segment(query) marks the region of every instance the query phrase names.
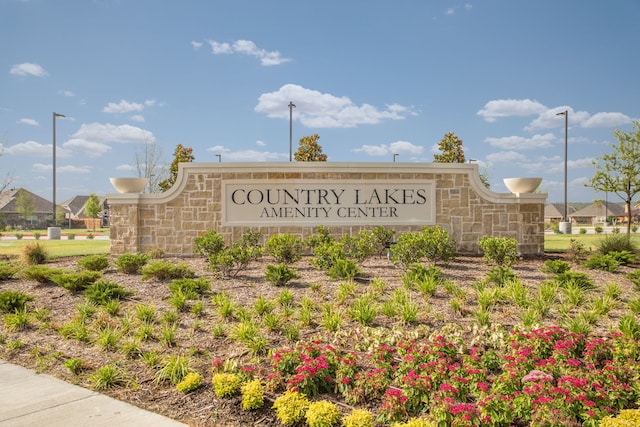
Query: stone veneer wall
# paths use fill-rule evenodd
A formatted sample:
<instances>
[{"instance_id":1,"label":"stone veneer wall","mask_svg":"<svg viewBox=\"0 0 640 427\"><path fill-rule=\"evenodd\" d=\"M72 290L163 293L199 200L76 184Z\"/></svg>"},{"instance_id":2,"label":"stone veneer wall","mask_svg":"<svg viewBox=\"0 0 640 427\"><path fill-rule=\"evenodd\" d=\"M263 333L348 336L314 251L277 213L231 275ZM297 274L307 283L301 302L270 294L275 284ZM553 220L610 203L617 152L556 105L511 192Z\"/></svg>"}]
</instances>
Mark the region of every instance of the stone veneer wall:
<instances>
[{"instance_id":1,"label":"stone veneer wall","mask_svg":"<svg viewBox=\"0 0 640 427\"><path fill-rule=\"evenodd\" d=\"M482 186L476 164L400 163L345 163L325 162L319 163L181 163L176 183L168 192L155 194L109 194L111 254L142 252L154 248L161 248L166 255L183 256L192 255L194 238L210 230L216 230L228 244L239 238L246 229L261 231L265 237L276 233L292 233L304 238L313 233L315 226L225 226L222 222L222 181L231 179L281 180L361 180L369 183L378 180L429 180L435 182L435 202L436 224L448 230L456 244L458 253L479 254L478 239L484 235L517 239L519 253L527 255L544 253L544 206L546 194L527 194L495 193ZM378 224L364 225L328 225L334 235L353 234L364 228L372 228ZM397 231L396 237L402 233L421 229L424 225L384 225Z\"/></svg>"}]
</instances>

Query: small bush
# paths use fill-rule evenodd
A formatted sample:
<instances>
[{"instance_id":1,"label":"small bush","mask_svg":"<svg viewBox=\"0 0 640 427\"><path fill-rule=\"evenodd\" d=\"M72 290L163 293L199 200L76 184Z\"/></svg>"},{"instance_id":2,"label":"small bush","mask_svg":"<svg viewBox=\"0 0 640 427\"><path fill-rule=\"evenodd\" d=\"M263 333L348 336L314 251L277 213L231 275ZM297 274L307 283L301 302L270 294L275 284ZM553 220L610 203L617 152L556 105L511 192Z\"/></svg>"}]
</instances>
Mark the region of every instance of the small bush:
<instances>
[{"instance_id":1,"label":"small bush","mask_svg":"<svg viewBox=\"0 0 640 427\"><path fill-rule=\"evenodd\" d=\"M70 240L75 240L75 235L74 233L70 233L68 234L67 235L67 239Z\"/></svg>"},{"instance_id":2,"label":"small bush","mask_svg":"<svg viewBox=\"0 0 640 427\"><path fill-rule=\"evenodd\" d=\"M225 243L223 237L218 234L214 229L205 233L201 236L194 239L194 253L202 256L209 257L222 251L225 247Z\"/></svg>"},{"instance_id":3,"label":"small bush","mask_svg":"<svg viewBox=\"0 0 640 427\"><path fill-rule=\"evenodd\" d=\"M28 244L23 248L22 253L22 257L24 262L29 265L36 265L45 263L48 257L47 249L42 245L37 242L32 244Z\"/></svg>"},{"instance_id":4,"label":"small bush","mask_svg":"<svg viewBox=\"0 0 640 427\"><path fill-rule=\"evenodd\" d=\"M78 292L82 291L102 277L102 273L93 271L81 271L79 272L65 273L65 272L57 274L51 275L51 281L64 288L72 292Z\"/></svg>"},{"instance_id":5,"label":"small bush","mask_svg":"<svg viewBox=\"0 0 640 427\"><path fill-rule=\"evenodd\" d=\"M309 427L331 427L336 425L340 421L341 415L340 411L334 403L324 400L311 402L305 415L306 422Z\"/></svg>"},{"instance_id":6,"label":"small bush","mask_svg":"<svg viewBox=\"0 0 640 427\"><path fill-rule=\"evenodd\" d=\"M404 234L399 237L397 243L390 248L391 260L395 263L399 263L405 268L417 263L424 259L435 264L440 261L446 262L454 258L455 254L455 243L450 237L448 232L443 228L439 226L433 226L429 227L425 227L419 232L409 232Z\"/></svg>"},{"instance_id":7,"label":"small bush","mask_svg":"<svg viewBox=\"0 0 640 427\"><path fill-rule=\"evenodd\" d=\"M599 427L627 427L636 426L640 425L640 409L622 409L617 417L607 416L600 420Z\"/></svg>"},{"instance_id":8,"label":"small bush","mask_svg":"<svg viewBox=\"0 0 640 427\"><path fill-rule=\"evenodd\" d=\"M346 254L342 243L332 240L320 243L314 248L314 256L311 262L317 268L326 271L335 265L338 260L346 259Z\"/></svg>"},{"instance_id":9,"label":"small bush","mask_svg":"<svg viewBox=\"0 0 640 427\"><path fill-rule=\"evenodd\" d=\"M595 289L595 285L590 277L585 273L568 270L558 274L553 278L558 284L559 286L565 288L574 285L584 290L591 290Z\"/></svg>"},{"instance_id":10,"label":"small bush","mask_svg":"<svg viewBox=\"0 0 640 427\"><path fill-rule=\"evenodd\" d=\"M512 266L517 260L517 241L512 238L497 237L484 235L478 240L479 248L483 251L485 262L501 266Z\"/></svg>"},{"instance_id":11,"label":"small bush","mask_svg":"<svg viewBox=\"0 0 640 427\"><path fill-rule=\"evenodd\" d=\"M39 240L41 236L41 233L39 232L35 232L34 231L33 236L35 240Z\"/></svg>"},{"instance_id":12,"label":"small bush","mask_svg":"<svg viewBox=\"0 0 640 427\"><path fill-rule=\"evenodd\" d=\"M619 261L609 254L594 254L584 262L584 267L591 269L603 270L604 271L613 272L617 271L621 264Z\"/></svg>"},{"instance_id":13,"label":"small bush","mask_svg":"<svg viewBox=\"0 0 640 427\"><path fill-rule=\"evenodd\" d=\"M109 265L109 259L107 255L101 254L96 254L94 255L88 255L83 257L78 260L78 266L86 270L97 271L101 271L106 269Z\"/></svg>"},{"instance_id":14,"label":"small bush","mask_svg":"<svg viewBox=\"0 0 640 427\"><path fill-rule=\"evenodd\" d=\"M27 302L34 300L34 297L19 291L6 290L0 292L0 313L12 313L18 311L23 311Z\"/></svg>"},{"instance_id":15,"label":"small bush","mask_svg":"<svg viewBox=\"0 0 640 427\"><path fill-rule=\"evenodd\" d=\"M17 266L7 262L0 262L0 280L6 280L10 279L16 275L20 270L20 267Z\"/></svg>"},{"instance_id":16,"label":"small bush","mask_svg":"<svg viewBox=\"0 0 640 427\"><path fill-rule=\"evenodd\" d=\"M168 261L160 261L162 260L152 262L142 267L140 270L143 280L147 280L152 278L159 281L163 281L182 278L191 278L195 276L195 272L185 263L181 263L175 264Z\"/></svg>"},{"instance_id":17,"label":"small bush","mask_svg":"<svg viewBox=\"0 0 640 427\"><path fill-rule=\"evenodd\" d=\"M176 389L183 394L187 394L197 389L201 384L203 379L201 374L196 372L192 372L187 374L183 380L176 385Z\"/></svg>"},{"instance_id":18,"label":"small bush","mask_svg":"<svg viewBox=\"0 0 640 427\"><path fill-rule=\"evenodd\" d=\"M300 275L296 273L293 269L289 268L285 263L281 263L277 265L266 265L266 271L265 276L267 280L270 283L276 286L284 286L290 281L294 279L300 278Z\"/></svg>"},{"instance_id":19,"label":"small bush","mask_svg":"<svg viewBox=\"0 0 640 427\"><path fill-rule=\"evenodd\" d=\"M250 410L262 408L264 404L264 388L261 381L259 379L255 379L246 383L241 387L242 401L242 408L245 410Z\"/></svg>"},{"instance_id":20,"label":"small bush","mask_svg":"<svg viewBox=\"0 0 640 427\"><path fill-rule=\"evenodd\" d=\"M640 270L635 270L633 271L628 273L624 276L627 278L633 283L637 291L640 291Z\"/></svg>"},{"instance_id":21,"label":"small bush","mask_svg":"<svg viewBox=\"0 0 640 427\"><path fill-rule=\"evenodd\" d=\"M335 263L327 272L328 276L334 279L353 279L360 276L362 273L360 268L356 262L350 259L338 259Z\"/></svg>"},{"instance_id":22,"label":"small bush","mask_svg":"<svg viewBox=\"0 0 640 427\"><path fill-rule=\"evenodd\" d=\"M344 418L342 423L344 427L374 427L374 418L372 414L369 410L363 409L354 409L351 413Z\"/></svg>"},{"instance_id":23,"label":"small bush","mask_svg":"<svg viewBox=\"0 0 640 427\"><path fill-rule=\"evenodd\" d=\"M214 391L217 397L229 397L234 395L240 390L241 379L239 375L234 373L226 373L217 373L213 375L212 382L214 389Z\"/></svg>"},{"instance_id":24,"label":"small bush","mask_svg":"<svg viewBox=\"0 0 640 427\"><path fill-rule=\"evenodd\" d=\"M273 407L276 411L276 416L283 425L293 425L303 420L309 405L309 400L305 395L294 391L286 391L283 395L279 396L274 402Z\"/></svg>"},{"instance_id":25,"label":"small bush","mask_svg":"<svg viewBox=\"0 0 640 427\"><path fill-rule=\"evenodd\" d=\"M304 246L302 239L289 233L283 233L281 234L274 234L267 240L265 246L267 253L273 257L277 263L291 264L296 262L301 259Z\"/></svg>"},{"instance_id":26,"label":"small bush","mask_svg":"<svg viewBox=\"0 0 640 427\"><path fill-rule=\"evenodd\" d=\"M207 292L211 290L211 284L207 279L203 278L196 279L192 278L181 278L177 279L174 279L169 283L168 288L172 294L181 293L188 297L190 299L195 299Z\"/></svg>"},{"instance_id":27,"label":"small bush","mask_svg":"<svg viewBox=\"0 0 640 427\"><path fill-rule=\"evenodd\" d=\"M611 256L616 260L622 265L627 265L636 262L637 258L636 254L626 250L621 251L610 251L607 255Z\"/></svg>"},{"instance_id":28,"label":"small bush","mask_svg":"<svg viewBox=\"0 0 640 427\"><path fill-rule=\"evenodd\" d=\"M600 234L603 233L604 230L602 226L596 226L595 225L594 230L596 234Z\"/></svg>"},{"instance_id":29,"label":"small bush","mask_svg":"<svg viewBox=\"0 0 640 427\"><path fill-rule=\"evenodd\" d=\"M126 289L117 283L104 280L98 280L98 281L86 287L83 294L89 301L97 305L104 305L113 300L119 300L132 295L134 292Z\"/></svg>"},{"instance_id":30,"label":"small bush","mask_svg":"<svg viewBox=\"0 0 640 427\"><path fill-rule=\"evenodd\" d=\"M579 231L580 234L586 234L587 232L586 228L580 228Z\"/></svg>"},{"instance_id":31,"label":"small bush","mask_svg":"<svg viewBox=\"0 0 640 427\"><path fill-rule=\"evenodd\" d=\"M627 251L633 253L637 253L638 251L637 245L625 234L611 234L607 235L598 241L597 246L598 252L604 255L608 254L610 252L618 252Z\"/></svg>"},{"instance_id":32,"label":"small bush","mask_svg":"<svg viewBox=\"0 0 640 427\"><path fill-rule=\"evenodd\" d=\"M258 246L247 247L240 244L234 244L232 248L227 248L220 252L210 256L209 263L212 270L217 272L226 277L235 276L246 268L250 262L259 258L262 254L262 247Z\"/></svg>"},{"instance_id":33,"label":"small bush","mask_svg":"<svg viewBox=\"0 0 640 427\"><path fill-rule=\"evenodd\" d=\"M335 242L335 239L331 235L331 229L325 226L321 225L314 229L314 234L307 237L304 241L305 245L313 250L317 247L321 245L328 244Z\"/></svg>"},{"instance_id":34,"label":"small bush","mask_svg":"<svg viewBox=\"0 0 640 427\"><path fill-rule=\"evenodd\" d=\"M118 272L126 274L136 274L140 272L141 268L147 264L149 258L146 254L138 253L133 254L128 252L127 254L123 254L116 258L115 263L117 267Z\"/></svg>"},{"instance_id":35,"label":"small bush","mask_svg":"<svg viewBox=\"0 0 640 427\"><path fill-rule=\"evenodd\" d=\"M64 270L55 268L51 268L44 265L34 265L24 268L20 273L20 277L27 280L32 280L37 282L41 284L52 282L51 278L52 276L60 274L64 272Z\"/></svg>"},{"instance_id":36,"label":"small bush","mask_svg":"<svg viewBox=\"0 0 640 427\"><path fill-rule=\"evenodd\" d=\"M150 259L160 259L164 257L164 252L161 248L157 247L153 247L146 250L145 253L149 258Z\"/></svg>"},{"instance_id":37,"label":"small bush","mask_svg":"<svg viewBox=\"0 0 640 427\"><path fill-rule=\"evenodd\" d=\"M541 270L545 273L552 274L558 274L563 273L571 268L568 262L563 260L545 260L543 266Z\"/></svg>"}]
</instances>

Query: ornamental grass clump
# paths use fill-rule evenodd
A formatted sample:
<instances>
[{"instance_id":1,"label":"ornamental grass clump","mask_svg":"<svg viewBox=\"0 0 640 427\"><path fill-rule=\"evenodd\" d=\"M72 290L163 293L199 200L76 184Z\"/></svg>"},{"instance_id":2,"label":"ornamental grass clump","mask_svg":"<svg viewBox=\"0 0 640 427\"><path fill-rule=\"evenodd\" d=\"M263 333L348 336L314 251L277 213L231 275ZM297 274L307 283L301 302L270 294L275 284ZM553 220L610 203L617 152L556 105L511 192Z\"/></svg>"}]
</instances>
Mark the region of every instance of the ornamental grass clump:
<instances>
[{"instance_id":1,"label":"ornamental grass clump","mask_svg":"<svg viewBox=\"0 0 640 427\"><path fill-rule=\"evenodd\" d=\"M148 255L141 253L128 253L120 255L116 258L115 263L117 267L118 272L126 274L135 274L139 273L141 268L148 263L149 258Z\"/></svg>"},{"instance_id":2,"label":"ornamental grass clump","mask_svg":"<svg viewBox=\"0 0 640 427\"><path fill-rule=\"evenodd\" d=\"M0 262L0 280L6 280L10 279L20 271L20 267L17 266L13 264L6 262Z\"/></svg>"},{"instance_id":3,"label":"ornamental grass clump","mask_svg":"<svg viewBox=\"0 0 640 427\"><path fill-rule=\"evenodd\" d=\"M201 384L203 379L201 374L197 372L191 372L185 376L183 380L176 384L176 389L183 394L187 394L197 389Z\"/></svg>"},{"instance_id":4,"label":"ornamental grass clump","mask_svg":"<svg viewBox=\"0 0 640 427\"><path fill-rule=\"evenodd\" d=\"M153 279L161 281L184 278L192 278L195 276L195 272L185 263L180 263L176 264L166 261L159 260L150 263L141 268L140 270L143 280Z\"/></svg>"},{"instance_id":5,"label":"ornamental grass clump","mask_svg":"<svg viewBox=\"0 0 640 427\"><path fill-rule=\"evenodd\" d=\"M337 425L341 418L341 413L335 404L326 400L323 400L310 403L305 416L308 427L332 427Z\"/></svg>"},{"instance_id":6,"label":"ornamental grass clump","mask_svg":"<svg viewBox=\"0 0 640 427\"><path fill-rule=\"evenodd\" d=\"M28 244L23 248L22 253L22 258L25 264L32 265L36 265L45 263L48 258L48 253L45 247L38 242L32 244Z\"/></svg>"},{"instance_id":7,"label":"ornamental grass clump","mask_svg":"<svg viewBox=\"0 0 640 427\"><path fill-rule=\"evenodd\" d=\"M229 397L234 395L240 390L241 380L240 376L235 373L229 373L223 372L214 374L212 378L212 382L214 389L214 391L217 397Z\"/></svg>"},{"instance_id":8,"label":"ornamental grass clump","mask_svg":"<svg viewBox=\"0 0 640 427\"><path fill-rule=\"evenodd\" d=\"M309 401L305 394L294 391L287 391L275 400L272 408L276 410L276 415L279 421L284 425L293 425L303 420L309 406Z\"/></svg>"},{"instance_id":9,"label":"ornamental grass clump","mask_svg":"<svg viewBox=\"0 0 640 427\"><path fill-rule=\"evenodd\" d=\"M109 259L107 255L103 254L95 254L93 255L88 255L83 257L78 260L78 266L86 270L97 271L101 271L106 269L109 265Z\"/></svg>"},{"instance_id":10,"label":"ornamental grass clump","mask_svg":"<svg viewBox=\"0 0 640 427\"><path fill-rule=\"evenodd\" d=\"M264 404L264 387L260 379L255 379L246 383L241 387L242 401L242 408L245 410L252 410L262 408Z\"/></svg>"},{"instance_id":11,"label":"ornamental grass clump","mask_svg":"<svg viewBox=\"0 0 640 427\"><path fill-rule=\"evenodd\" d=\"M284 263L281 263L277 265L267 265L266 268L265 276L268 282L275 286L284 286L289 282L294 279L302 277L292 269L288 267L288 265Z\"/></svg>"}]
</instances>

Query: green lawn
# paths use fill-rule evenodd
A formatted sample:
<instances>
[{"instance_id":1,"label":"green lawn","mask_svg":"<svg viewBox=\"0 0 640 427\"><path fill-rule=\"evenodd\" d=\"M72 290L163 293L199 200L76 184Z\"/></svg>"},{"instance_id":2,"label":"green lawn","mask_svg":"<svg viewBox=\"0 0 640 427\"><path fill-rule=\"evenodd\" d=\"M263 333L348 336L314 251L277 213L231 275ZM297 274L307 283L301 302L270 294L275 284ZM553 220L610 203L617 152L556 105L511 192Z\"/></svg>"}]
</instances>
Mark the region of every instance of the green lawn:
<instances>
[{"instance_id":1,"label":"green lawn","mask_svg":"<svg viewBox=\"0 0 640 427\"><path fill-rule=\"evenodd\" d=\"M110 250L110 240L67 240L15 240L0 240L0 255L20 255L24 246L37 243L45 247L50 257L55 258L70 256L88 255L95 254L108 254Z\"/></svg>"},{"instance_id":2,"label":"green lawn","mask_svg":"<svg viewBox=\"0 0 640 427\"><path fill-rule=\"evenodd\" d=\"M545 252L565 252L569 247L571 239L573 239L583 244L587 250L597 250L598 242L606 236L605 234L545 234L545 244L544 246ZM640 247L640 235L633 233L631 235L632 240Z\"/></svg>"}]
</instances>

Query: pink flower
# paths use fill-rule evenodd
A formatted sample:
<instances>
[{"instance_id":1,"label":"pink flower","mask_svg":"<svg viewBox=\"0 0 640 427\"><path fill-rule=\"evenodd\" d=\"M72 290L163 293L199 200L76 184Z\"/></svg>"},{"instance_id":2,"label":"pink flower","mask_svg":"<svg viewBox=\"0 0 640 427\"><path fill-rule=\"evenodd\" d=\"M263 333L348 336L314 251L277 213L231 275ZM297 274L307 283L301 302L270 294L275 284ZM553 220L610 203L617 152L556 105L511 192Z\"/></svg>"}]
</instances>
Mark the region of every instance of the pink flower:
<instances>
[{"instance_id":1,"label":"pink flower","mask_svg":"<svg viewBox=\"0 0 640 427\"><path fill-rule=\"evenodd\" d=\"M523 382L532 381L536 381L540 380L545 381L551 381L553 380L553 376L538 370L533 370L523 377L521 381Z\"/></svg>"}]
</instances>

